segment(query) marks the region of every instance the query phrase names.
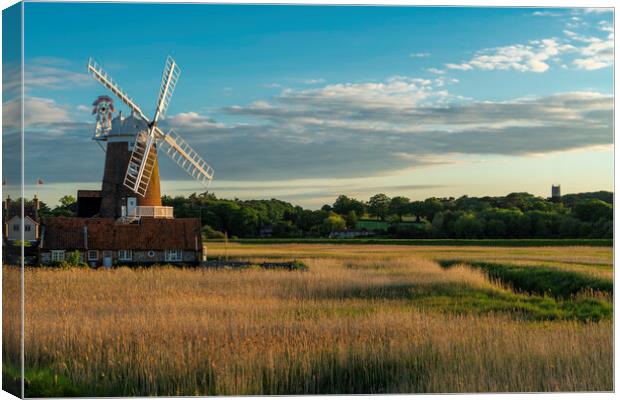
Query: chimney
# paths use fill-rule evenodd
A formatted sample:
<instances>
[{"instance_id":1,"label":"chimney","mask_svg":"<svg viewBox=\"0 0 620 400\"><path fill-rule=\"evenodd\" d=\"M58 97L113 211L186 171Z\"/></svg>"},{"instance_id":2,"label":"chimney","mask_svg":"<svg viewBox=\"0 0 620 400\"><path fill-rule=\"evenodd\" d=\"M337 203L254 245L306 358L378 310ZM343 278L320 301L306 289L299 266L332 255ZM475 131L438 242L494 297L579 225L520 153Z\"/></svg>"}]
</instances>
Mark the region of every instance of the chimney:
<instances>
[{"instance_id":1,"label":"chimney","mask_svg":"<svg viewBox=\"0 0 620 400\"><path fill-rule=\"evenodd\" d=\"M5 201L4 202L4 211L6 219L9 219L10 215L11 199L9 195L7 195L7 197Z\"/></svg>"},{"instance_id":2,"label":"chimney","mask_svg":"<svg viewBox=\"0 0 620 400\"><path fill-rule=\"evenodd\" d=\"M39 216L40 202L36 194L35 195L33 199L34 211L34 215L35 221L39 221Z\"/></svg>"},{"instance_id":3,"label":"chimney","mask_svg":"<svg viewBox=\"0 0 620 400\"><path fill-rule=\"evenodd\" d=\"M84 241L84 247L87 251L88 249L88 229L87 225L84 225L83 229Z\"/></svg>"}]
</instances>

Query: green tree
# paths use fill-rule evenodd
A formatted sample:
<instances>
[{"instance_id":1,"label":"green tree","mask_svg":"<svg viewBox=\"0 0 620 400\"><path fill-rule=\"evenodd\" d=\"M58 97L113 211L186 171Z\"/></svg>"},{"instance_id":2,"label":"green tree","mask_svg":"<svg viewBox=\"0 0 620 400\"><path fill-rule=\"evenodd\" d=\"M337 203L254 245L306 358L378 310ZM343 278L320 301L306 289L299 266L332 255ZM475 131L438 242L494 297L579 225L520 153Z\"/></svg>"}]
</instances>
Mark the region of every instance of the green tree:
<instances>
[{"instance_id":1,"label":"green tree","mask_svg":"<svg viewBox=\"0 0 620 400\"><path fill-rule=\"evenodd\" d=\"M410 201L408 198L401 196L397 196L390 199L389 210L390 215L395 215L398 217L399 221L403 221L403 216L409 212L409 207Z\"/></svg>"},{"instance_id":2,"label":"green tree","mask_svg":"<svg viewBox=\"0 0 620 400\"><path fill-rule=\"evenodd\" d=\"M76 198L70 195L65 195L59 199L59 202L62 207L69 207L76 203Z\"/></svg>"},{"instance_id":3,"label":"green tree","mask_svg":"<svg viewBox=\"0 0 620 400\"><path fill-rule=\"evenodd\" d=\"M474 213L465 213L456 220L454 224L454 228L456 236L460 238L478 238L482 235L484 228L483 222L479 219L478 219Z\"/></svg>"},{"instance_id":4,"label":"green tree","mask_svg":"<svg viewBox=\"0 0 620 400\"><path fill-rule=\"evenodd\" d=\"M346 224L349 229L355 229L358 218L356 213L353 209L347 213L347 214L345 218Z\"/></svg>"},{"instance_id":5,"label":"green tree","mask_svg":"<svg viewBox=\"0 0 620 400\"><path fill-rule=\"evenodd\" d=\"M353 211L359 216L363 215L365 208L363 203L353 198L350 198L344 195L340 195L333 204L332 209L335 212L341 215L347 215L351 211Z\"/></svg>"},{"instance_id":6,"label":"green tree","mask_svg":"<svg viewBox=\"0 0 620 400\"><path fill-rule=\"evenodd\" d=\"M338 214L333 213L324 219L322 225L321 229L321 233L326 234L336 231L343 231L346 227L346 223L344 219Z\"/></svg>"},{"instance_id":7,"label":"green tree","mask_svg":"<svg viewBox=\"0 0 620 400\"><path fill-rule=\"evenodd\" d=\"M371 197L368 203L368 210L371 215L376 217L384 222L389 212L390 202L390 198L384 194L380 193L382 194L377 194Z\"/></svg>"},{"instance_id":8,"label":"green tree","mask_svg":"<svg viewBox=\"0 0 620 400\"><path fill-rule=\"evenodd\" d=\"M416 222L420 222L425 213L424 207L424 203L421 201L414 201L409 203L408 209L408 213L415 216L416 218Z\"/></svg>"},{"instance_id":9,"label":"green tree","mask_svg":"<svg viewBox=\"0 0 620 400\"><path fill-rule=\"evenodd\" d=\"M601 219L610 220L613 218L613 209L610 204L598 199L587 199L577 202L573 210L573 211L577 218L583 221L590 222L594 222Z\"/></svg>"},{"instance_id":10,"label":"green tree","mask_svg":"<svg viewBox=\"0 0 620 400\"><path fill-rule=\"evenodd\" d=\"M436 213L441 212L444 208L444 206L440 200L436 198L429 198L423 201L422 208L422 216L428 220L428 221L432 221Z\"/></svg>"}]
</instances>

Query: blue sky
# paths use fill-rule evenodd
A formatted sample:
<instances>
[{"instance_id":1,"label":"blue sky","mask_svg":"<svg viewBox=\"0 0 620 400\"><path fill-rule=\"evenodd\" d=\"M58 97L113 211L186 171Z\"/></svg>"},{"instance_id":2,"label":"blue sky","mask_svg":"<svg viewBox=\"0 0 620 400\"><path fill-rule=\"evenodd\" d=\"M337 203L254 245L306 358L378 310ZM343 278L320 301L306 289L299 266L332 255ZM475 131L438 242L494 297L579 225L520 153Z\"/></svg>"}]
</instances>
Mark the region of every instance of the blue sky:
<instances>
[{"instance_id":1,"label":"blue sky","mask_svg":"<svg viewBox=\"0 0 620 400\"><path fill-rule=\"evenodd\" d=\"M25 27L27 154L26 181L45 180L39 195L52 204L63 193L74 193L76 188L98 187L103 165L103 153L91 139L93 122L88 105L105 90L85 74L85 63L92 55L149 115L153 111L166 55L173 55L183 71L164 124L176 128L217 171L211 188L219 197L279 198L310 207L332 202L339 192L363 199L378 191L418 199L434 196L500 195L519 190L547 196L552 183L561 183L565 192L613 189L613 85L613 13L602 10L568 9L277 6L26 3ZM189 180L172 164L162 160L163 192L186 195L202 188Z\"/></svg>"}]
</instances>

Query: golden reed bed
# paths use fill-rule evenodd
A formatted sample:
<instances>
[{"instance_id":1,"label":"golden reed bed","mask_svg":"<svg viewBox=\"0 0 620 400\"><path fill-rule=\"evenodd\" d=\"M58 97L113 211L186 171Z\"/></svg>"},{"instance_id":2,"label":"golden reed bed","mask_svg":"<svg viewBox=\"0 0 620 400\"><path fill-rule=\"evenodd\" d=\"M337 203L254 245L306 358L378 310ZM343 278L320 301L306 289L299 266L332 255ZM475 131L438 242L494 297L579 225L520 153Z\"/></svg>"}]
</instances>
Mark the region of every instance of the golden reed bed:
<instances>
[{"instance_id":1,"label":"golden reed bed","mask_svg":"<svg viewBox=\"0 0 620 400\"><path fill-rule=\"evenodd\" d=\"M531 321L509 312L481 313L472 308L471 312L451 312L435 306L447 301L442 294L444 289L476 294L503 290L477 271L461 267L444 270L426 256L416 255L414 250L391 253L375 245L378 255L342 257L332 245L323 247L320 255L302 260L310 267L308 272L253 270L236 271L162 268L145 269L83 270L28 269L26 273L26 369L52 371L70 382L80 395L177 395L244 394L369 393L552 391L612 391L612 322ZM4 353L9 362L18 349L18 319L4 313ZM5 295L17 290L17 270L5 267L3 284L7 308L18 304ZM599 257L600 249L582 257ZM267 247L276 255L280 254L276 245Z\"/></svg>"}]
</instances>

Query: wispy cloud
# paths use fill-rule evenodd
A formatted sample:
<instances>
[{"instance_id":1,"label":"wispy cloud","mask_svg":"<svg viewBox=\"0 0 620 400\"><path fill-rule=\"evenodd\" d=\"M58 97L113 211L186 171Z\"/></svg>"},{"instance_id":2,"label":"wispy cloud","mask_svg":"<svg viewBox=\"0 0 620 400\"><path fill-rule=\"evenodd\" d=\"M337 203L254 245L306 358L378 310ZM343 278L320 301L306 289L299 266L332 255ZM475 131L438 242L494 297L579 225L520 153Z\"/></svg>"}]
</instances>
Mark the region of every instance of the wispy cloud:
<instances>
[{"instance_id":1,"label":"wispy cloud","mask_svg":"<svg viewBox=\"0 0 620 400\"><path fill-rule=\"evenodd\" d=\"M525 44L517 44L481 50L470 60L466 62L457 64L449 63L445 65L448 69L467 70L477 69L484 70L513 70L525 72L527 71L539 73L547 71L549 67L550 60L566 52L574 51L575 47L569 44L564 44L553 38L538 40L533 40Z\"/></svg>"},{"instance_id":2,"label":"wispy cloud","mask_svg":"<svg viewBox=\"0 0 620 400\"><path fill-rule=\"evenodd\" d=\"M452 95L435 80L395 77L382 82L346 83L305 90L287 90L272 99L226 108L222 111L238 117L249 117L256 122L231 125L211 125L204 129L179 125L185 137L220 170L222 179L257 178L284 179L328 176L343 177L375 175L403 169L423 167L450 160L457 154L527 155L612 144L612 123L613 97L593 92L570 92L550 96L521 98L503 102L476 102ZM360 169L360 160L364 160L364 169Z\"/></svg>"},{"instance_id":3,"label":"wispy cloud","mask_svg":"<svg viewBox=\"0 0 620 400\"><path fill-rule=\"evenodd\" d=\"M606 37L602 38L591 36L584 36L571 32L569 36L574 40L584 44L578 49L579 57L573 60L573 64L579 69L594 70L611 66L614 61L614 34L613 27L607 22L604 21L598 25L598 29L607 33Z\"/></svg>"},{"instance_id":4,"label":"wispy cloud","mask_svg":"<svg viewBox=\"0 0 620 400\"><path fill-rule=\"evenodd\" d=\"M414 53L410 53L409 56L412 58L423 58L430 57L431 54L428 52L418 52Z\"/></svg>"},{"instance_id":5,"label":"wispy cloud","mask_svg":"<svg viewBox=\"0 0 620 400\"><path fill-rule=\"evenodd\" d=\"M303 83L306 84L310 85L324 83L325 81L325 80L321 78L316 78L318 79L307 79L303 80Z\"/></svg>"},{"instance_id":6,"label":"wispy cloud","mask_svg":"<svg viewBox=\"0 0 620 400\"><path fill-rule=\"evenodd\" d=\"M69 65L67 61L58 58L42 57L29 60L25 63L25 84L26 90L37 88L42 88L58 90L65 89L73 89L76 87L93 85L94 81L84 72L78 72Z\"/></svg>"},{"instance_id":7,"label":"wispy cloud","mask_svg":"<svg viewBox=\"0 0 620 400\"><path fill-rule=\"evenodd\" d=\"M494 70L511 70L525 72L543 73L549 70L553 64L566 68L568 63L572 64L575 68L585 70L593 70L608 67L613 65L614 34L612 25L607 21L600 21L595 29L608 34L602 37L582 34L571 29L565 29L561 38L549 38L538 40L532 40L524 44L516 44L479 50L469 61L458 63L447 63L443 66L448 69L464 71L477 70L489 71ZM570 17L580 22L580 17Z\"/></svg>"},{"instance_id":8,"label":"wispy cloud","mask_svg":"<svg viewBox=\"0 0 620 400\"><path fill-rule=\"evenodd\" d=\"M561 16L566 14L563 13L558 11L548 10L543 10L541 11L536 11L531 14L532 16L541 17L556 17Z\"/></svg>"}]
</instances>

